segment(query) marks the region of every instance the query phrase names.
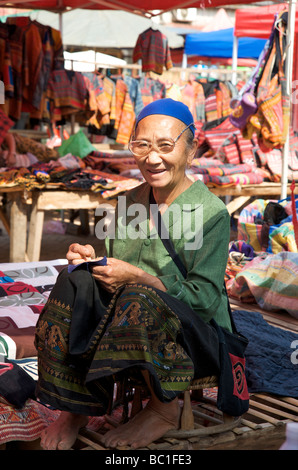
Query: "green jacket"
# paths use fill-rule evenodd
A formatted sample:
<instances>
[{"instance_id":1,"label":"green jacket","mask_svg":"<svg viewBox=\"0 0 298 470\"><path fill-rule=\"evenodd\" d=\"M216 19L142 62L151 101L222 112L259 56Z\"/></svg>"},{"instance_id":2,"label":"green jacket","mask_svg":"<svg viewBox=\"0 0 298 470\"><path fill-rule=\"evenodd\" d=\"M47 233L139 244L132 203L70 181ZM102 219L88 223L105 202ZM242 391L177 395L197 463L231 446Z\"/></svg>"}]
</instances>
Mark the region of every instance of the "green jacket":
<instances>
[{"instance_id":1,"label":"green jacket","mask_svg":"<svg viewBox=\"0 0 298 470\"><path fill-rule=\"evenodd\" d=\"M155 226L149 234L149 222L148 215L150 186L145 183L129 191L123 196L118 198L118 203L115 217L114 234L110 234L106 239L107 256L121 259L138 267L150 274L157 276L165 286L168 294L186 303L207 322L214 318L219 325L231 330L226 295L224 289L224 277L228 256L228 246L230 238L230 218L224 203L216 196L212 194L202 182L197 181L175 199L163 215L167 227L176 251L180 257L188 273L185 279L169 255L157 233Z\"/></svg>"}]
</instances>

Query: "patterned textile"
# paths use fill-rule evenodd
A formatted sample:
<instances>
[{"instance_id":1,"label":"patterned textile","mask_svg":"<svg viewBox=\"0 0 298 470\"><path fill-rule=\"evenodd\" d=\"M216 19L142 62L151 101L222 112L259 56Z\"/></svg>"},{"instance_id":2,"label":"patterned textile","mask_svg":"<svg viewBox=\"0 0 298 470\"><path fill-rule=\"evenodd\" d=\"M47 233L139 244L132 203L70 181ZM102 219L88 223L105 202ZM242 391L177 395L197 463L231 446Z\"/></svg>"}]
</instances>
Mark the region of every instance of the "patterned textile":
<instances>
[{"instance_id":1,"label":"patterned textile","mask_svg":"<svg viewBox=\"0 0 298 470\"><path fill-rule=\"evenodd\" d=\"M225 157L225 161L226 161L231 164L236 164L234 165L240 164L240 159L238 149L236 144L228 144L230 145L225 145L222 150L223 150Z\"/></svg>"},{"instance_id":2,"label":"patterned textile","mask_svg":"<svg viewBox=\"0 0 298 470\"><path fill-rule=\"evenodd\" d=\"M181 94L181 101L188 106L194 118L194 121L205 121L205 97L203 88L201 84L194 80L190 80L182 89Z\"/></svg>"},{"instance_id":3,"label":"patterned textile","mask_svg":"<svg viewBox=\"0 0 298 470\"><path fill-rule=\"evenodd\" d=\"M139 35L133 52L133 62L136 62L141 59L142 61L142 72L147 72L152 71L160 75L163 73L163 69L164 65L167 70L172 67L172 63L169 45L166 36L159 31L150 28Z\"/></svg>"},{"instance_id":4,"label":"patterned textile","mask_svg":"<svg viewBox=\"0 0 298 470\"><path fill-rule=\"evenodd\" d=\"M216 94L214 93L205 98L205 108L206 120L207 122L211 122L217 119L218 119L217 99Z\"/></svg>"},{"instance_id":5,"label":"patterned textile","mask_svg":"<svg viewBox=\"0 0 298 470\"><path fill-rule=\"evenodd\" d=\"M23 100L22 111L31 111L33 105L33 108L39 109L41 101L43 89L40 80L43 62L43 52L42 43L38 27L27 17L11 17L7 19L8 24L16 25L16 26L24 31L24 51L23 74L24 78L22 94L23 94Z\"/></svg>"},{"instance_id":6,"label":"patterned textile","mask_svg":"<svg viewBox=\"0 0 298 470\"><path fill-rule=\"evenodd\" d=\"M298 253L286 252L279 253L265 256L258 256L248 263L241 272L237 274L233 282L230 287L230 295L238 299L243 302L256 302L263 309L269 311L276 311L283 310L287 312L292 316L298 319L298 305L297 301L298 293Z\"/></svg>"},{"instance_id":7,"label":"patterned textile","mask_svg":"<svg viewBox=\"0 0 298 470\"><path fill-rule=\"evenodd\" d=\"M22 154L32 153L38 160L43 162L47 162L51 160L55 160L60 156L56 149L52 149L41 143L29 138L16 133L13 133L14 138L16 143L16 147L17 153Z\"/></svg>"},{"instance_id":8,"label":"patterned textile","mask_svg":"<svg viewBox=\"0 0 298 470\"><path fill-rule=\"evenodd\" d=\"M244 173L242 174L233 174L226 176L214 176L204 175L203 180L205 184L211 183L215 186L223 186L227 187L227 186L251 184L259 184L263 182L263 176L257 173Z\"/></svg>"},{"instance_id":9,"label":"patterned textile","mask_svg":"<svg viewBox=\"0 0 298 470\"><path fill-rule=\"evenodd\" d=\"M50 102L51 110L54 120L61 120L63 116L85 110L85 101L87 97L87 90L83 76L80 72L61 70L53 70L48 83L48 95Z\"/></svg>"},{"instance_id":10,"label":"patterned textile","mask_svg":"<svg viewBox=\"0 0 298 470\"><path fill-rule=\"evenodd\" d=\"M219 82L219 87L221 91L222 95L222 106L221 115L218 117L224 117L228 116L231 112L230 103L232 95L232 94L229 88L226 83L222 82Z\"/></svg>"},{"instance_id":11,"label":"patterned textile","mask_svg":"<svg viewBox=\"0 0 298 470\"><path fill-rule=\"evenodd\" d=\"M1 266L0 279L0 354L10 360L19 359L37 354L34 344L34 336L35 326L39 315L49 296L51 290L56 280L59 271L49 262L47 264L41 263L24 263L26 266L11 263Z\"/></svg>"},{"instance_id":12,"label":"patterned textile","mask_svg":"<svg viewBox=\"0 0 298 470\"><path fill-rule=\"evenodd\" d=\"M0 147L8 131L13 125L14 124L12 120L8 118L4 112L0 109Z\"/></svg>"},{"instance_id":13,"label":"patterned textile","mask_svg":"<svg viewBox=\"0 0 298 470\"><path fill-rule=\"evenodd\" d=\"M277 253L281 251L286 251L297 252L297 246L295 240L294 228L293 226L292 215L286 217L279 223L271 223L270 225L266 226L264 222L264 214L267 206L270 201L269 200L257 199L242 210L239 216L238 223L238 239L250 244L256 252L266 251L270 253ZM286 200L280 203L284 206L287 213L291 214L288 208L290 203Z\"/></svg>"},{"instance_id":14,"label":"patterned textile","mask_svg":"<svg viewBox=\"0 0 298 470\"><path fill-rule=\"evenodd\" d=\"M150 77L143 76L139 79L141 94L144 107L145 106L153 101L157 99L161 99L166 97L166 88L165 84L158 80L154 79Z\"/></svg>"},{"instance_id":15,"label":"patterned textile","mask_svg":"<svg viewBox=\"0 0 298 470\"><path fill-rule=\"evenodd\" d=\"M85 117L85 125L93 125L99 129L103 123L106 123L106 117L109 113L110 109L110 105L107 97L104 91L103 84L102 80L94 73L83 73L83 76L87 91L88 91L88 98L86 106L86 112L82 115L83 123ZM93 114L91 116L89 119L88 114L89 112Z\"/></svg>"},{"instance_id":16,"label":"patterned textile","mask_svg":"<svg viewBox=\"0 0 298 470\"><path fill-rule=\"evenodd\" d=\"M189 175L192 180L201 179L206 184L211 184L215 186L230 186L238 184L257 184L263 182L263 175L257 171L251 172L251 166L247 164L235 164L229 163L225 164L220 161L216 164L213 162L218 162L218 160L206 159L203 156L204 162L201 162L202 158L194 159L191 167L192 173ZM210 160L210 163L204 163L206 160Z\"/></svg>"},{"instance_id":17,"label":"patterned textile","mask_svg":"<svg viewBox=\"0 0 298 470\"><path fill-rule=\"evenodd\" d=\"M267 155L267 165L269 169L274 176L274 181L280 181L282 174L282 154L280 150L271 150ZM297 156L295 152L289 152L288 157L288 180L298 180L298 163Z\"/></svg>"},{"instance_id":18,"label":"patterned textile","mask_svg":"<svg viewBox=\"0 0 298 470\"><path fill-rule=\"evenodd\" d=\"M210 129L205 129L203 128L201 132L205 135L205 139L209 146L215 154L219 149L220 147L227 138L234 134L236 135L240 132L232 126L228 118L224 118L226 119L217 126Z\"/></svg>"},{"instance_id":19,"label":"patterned textile","mask_svg":"<svg viewBox=\"0 0 298 470\"><path fill-rule=\"evenodd\" d=\"M130 137L132 133L135 120L135 114L133 105L128 90L125 95L121 116L118 128L118 134L117 132L116 142L123 144L128 144Z\"/></svg>"},{"instance_id":20,"label":"patterned textile","mask_svg":"<svg viewBox=\"0 0 298 470\"><path fill-rule=\"evenodd\" d=\"M236 165L231 163L223 164L216 166L212 165L212 166L201 164L197 165L197 161L194 161L192 167L196 173L205 174L212 176L220 176L236 174L245 173L250 173L251 169L249 165L243 164ZM198 159L199 161L202 159Z\"/></svg>"},{"instance_id":21,"label":"patterned textile","mask_svg":"<svg viewBox=\"0 0 298 470\"><path fill-rule=\"evenodd\" d=\"M58 411L51 410L40 404L32 400L29 400L22 409L18 409L8 404L0 404L0 445L12 441L32 441L40 437L40 433L54 421L59 415Z\"/></svg>"},{"instance_id":22,"label":"patterned textile","mask_svg":"<svg viewBox=\"0 0 298 470\"><path fill-rule=\"evenodd\" d=\"M0 37L10 44L10 59L12 76L13 90L13 96L8 99L5 105L5 110L9 116L14 120L19 120L21 115L22 101L22 95L24 79L23 74L23 65L25 53L24 45L25 37L24 31L12 25L0 23Z\"/></svg>"},{"instance_id":23,"label":"patterned textile","mask_svg":"<svg viewBox=\"0 0 298 470\"><path fill-rule=\"evenodd\" d=\"M167 294L146 286L126 286L111 296L99 289L92 275L84 269L76 269L70 275L65 269L60 275L48 301L38 321L36 331L36 346L38 351L39 373L37 396L41 401L57 408L87 414L101 415L105 412L112 395L111 391L116 377L130 377L141 378L140 369L147 369L150 373L155 391L160 400L165 401L171 400L185 390L194 376L204 376L209 369L209 374L218 371L217 338L212 327L204 322L185 304Z\"/></svg>"},{"instance_id":24,"label":"patterned textile","mask_svg":"<svg viewBox=\"0 0 298 470\"><path fill-rule=\"evenodd\" d=\"M250 140L244 139L241 134L237 134L236 139L237 139L237 143L239 150L242 164L243 163L249 164L252 168L256 168L256 161L254 157L253 150L253 146Z\"/></svg>"},{"instance_id":25,"label":"patterned textile","mask_svg":"<svg viewBox=\"0 0 298 470\"><path fill-rule=\"evenodd\" d=\"M1 29L0 32L0 78L4 84L5 94L6 98L12 97L14 92L14 86L12 72L11 58L10 49L10 44L5 38L1 37Z\"/></svg>"},{"instance_id":26,"label":"patterned textile","mask_svg":"<svg viewBox=\"0 0 298 470\"><path fill-rule=\"evenodd\" d=\"M140 113L144 106L142 98L141 89L140 84L138 80L130 76L124 76L124 81L128 88L128 92L132 103L134 112L136 116Z\"/></svg>"}]
</instances>

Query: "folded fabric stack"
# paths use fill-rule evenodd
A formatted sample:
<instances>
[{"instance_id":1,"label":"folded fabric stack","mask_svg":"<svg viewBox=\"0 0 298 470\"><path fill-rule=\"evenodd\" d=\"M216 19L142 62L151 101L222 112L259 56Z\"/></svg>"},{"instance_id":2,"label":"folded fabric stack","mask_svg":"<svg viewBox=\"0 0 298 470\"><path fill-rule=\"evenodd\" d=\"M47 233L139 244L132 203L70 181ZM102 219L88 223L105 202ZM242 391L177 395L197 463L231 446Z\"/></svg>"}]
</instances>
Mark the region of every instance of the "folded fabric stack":
<instances>
[{"instance_id":1,"label":"folded fabric stack","mask_svg":"<svg viewBox=\"0 0 298 470\"><path fill-rule=\"evenodd\" d=\"M251 245L257 253L265 251L269 253L277 253L281 251L286 251L297 252L297 244L295 238L295 234L291 204L289 198L282 201L274 201L258 199L244 208L241 212L238 219L238 240L242 240ZM296 199L296 211L298 211L298 199Z\"/></svg>"},{"instance_id":2,"label":"folded fabric stack","mask_svg":"<svg viewBox=\"0 0 298 470\"><path fill-rule=\"evenodd\" d=\"M262 309L273 312L284 311L298 319L298 240L294 230L293 207L298 215L298 197L294 201L289 198L281 201L274 201L258 199L244 208L239 215L237 241L230 244L230 252L226 275L226 282L229 295L242 302L249 303L257 303Z\"/></svg>"},{"instance_id":3,"label":"folded fabric stack","mask_svg":"<svg viewBox=\"0 0 298 470\"><path fill-rule=\"evenodd\" d=\"M120 174L123 170L130 168L135 168L131 158L123 157L114 158L110 155L105 153L95 152L95 155L89 155L83 159L70 154L48 162L37 162L32 164L26 168L25 167L6 169L0 172L0 187L11 187L20 185L29 190L37 188L42 189L47 185L53 184L66 189L72 189L91 190L95 192L100 192L104 198L111 198L140 184L140 178L134 177L127 177Z\"/></svg>"},{"instance_id":4,"label":"folded fabric stack","mask_svg":"<svg viewBox=\"0 0 298 470\"><path fill-rule=\"evenodd\" d=\"M288 252L281 252L273 255L267 254L264 256L257 256L244 267L241 272L236 275L234 280L229 289L229 295L243 302L250 303L257 303L262 309L273 312L280 311L285 311L294 317L298 319L298 305L297 301L298 293L298 253Z\"/></svg>"},{"instance_id":5,"label":"folded fabric stack","mask_svg":"<svg viewBox=\"0 0 298 470\"><path fill-rule=\"evenodd\" d=\"M198 157L202 157L220 160L224 163L237 165L242 164L246 164L250 166L250 173L244 177L234 178L236 177L221 180L203 179L208 184L220 185L241 184L256 184L264 180L276 182L280 182L282 174L282 151L274 149L265 153L259 147L257 138L254 134L252 139L244 139L239 129L233 126L228 118L223 118L205 123L198 129L198 136L200 145ZM288 176L289 180L298 180L298 139L291 128L290 133L290 139L288 171Z\"/></svg>"},{"instance_id":6,"label":"folded fabric stack","mask_svg":"<svg viewBox=\"0 0 298 470\"><path fill-rule=\"evenodd\" d=\"M250 165L246 164L237 164L227 163L225 164L216 160L212 163L212 158L209 163L205 163L205 158L204 159L202 163L200 157L194 160L191 168L193 172L191 176L193 180L200 179L206 184L208 185L225 187L232 186L239 184L255 184L262 183L264 179L262 173L258 173L258 169L252 170Z\"/></svg>"}]
</instances>

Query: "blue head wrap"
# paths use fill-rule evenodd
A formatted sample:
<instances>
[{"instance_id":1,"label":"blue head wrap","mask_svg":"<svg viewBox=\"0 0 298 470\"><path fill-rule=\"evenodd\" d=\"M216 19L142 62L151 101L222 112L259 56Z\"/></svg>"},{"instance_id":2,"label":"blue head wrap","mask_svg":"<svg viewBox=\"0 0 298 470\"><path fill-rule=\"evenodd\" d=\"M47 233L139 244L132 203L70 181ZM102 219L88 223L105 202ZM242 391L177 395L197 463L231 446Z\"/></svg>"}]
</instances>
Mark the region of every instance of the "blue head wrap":
<instances>
[{"instance_id":1,"label":"blue head wrap","mask_svg":"<svg viewBox=\"0 0 298 470\"><path fill-rule=\"evenodd\" d=\"M163 99L155 100L143 108L143 109L139 114L136 120L135 128L137 128L138 123L144 118L150 115L164 115L173 117L180 120L187 126L193 124L190 129L195 135L195 127L193 117L188 107L184 103L174 100L170 98L165 98Z\"/></svg>"}]
</instances>

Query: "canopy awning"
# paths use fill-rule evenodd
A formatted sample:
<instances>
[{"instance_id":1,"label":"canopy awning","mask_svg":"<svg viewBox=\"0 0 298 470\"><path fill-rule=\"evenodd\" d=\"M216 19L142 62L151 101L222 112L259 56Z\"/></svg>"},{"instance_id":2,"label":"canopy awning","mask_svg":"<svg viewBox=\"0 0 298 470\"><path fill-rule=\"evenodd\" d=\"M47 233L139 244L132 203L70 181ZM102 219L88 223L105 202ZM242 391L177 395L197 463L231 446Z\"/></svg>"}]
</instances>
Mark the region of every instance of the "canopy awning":
<instances>
[{"instance_id":1,"label":"canopy awning","mask_svg":"<svg viewBox=\"0 0 298 470\"><path fill-rule=\"evenodd\" d=\"M231 4L242 4L241 0L213 0L143 0L141 3L140 0L86 0L85 2L80 0L14 0L10 1L4 0L0 0L0 7L10 7L26 9L39 9L57 12L64 12L72 9L107 10L121 10L144 15L149 17L167 11L180 8L209 8ZM246 0L246 4L254 3L254 0Z\"/></svg>"},{"instance_id":2,"label":"canopy awning","mask_svg":"<svg viewBox=\"0 0 298 470\"><path fill-rule=\"evenodd\" d=\"M237 9L235 13L235 22L234 35L240 37L269 38L275 13L278 13L284 10L288 10L288 3L279 3L279 4L243 9ZM298 33L298 21L296 20L295 32Z\"/></svg>"},{"instance_id":3,"label":"canopy awning","mask_svg":"<svg viewBox=\"0 0 298 470\"><path fill-rule=\"evenodd\" d=\"M168 42L170 48L179 48L184 46L184 40L182 36L176 34L167 27L155 24L150 18L138 17L132 13L120 11L95 11L90 14L90 11L79 9L63 13L63 18L62 37L64 46L69 47L79 47L106 49L117 49L134 48L139 34L151 27L159 30L166 35ZM52 12L46 11L34 10L29 15L31 19L36 20L40 23L50 26L56 29L60 29L59 22L59 15Z\"/></svg>"}]
</instances>

